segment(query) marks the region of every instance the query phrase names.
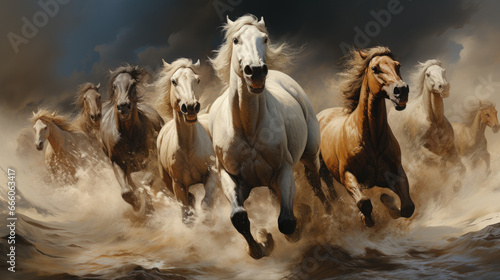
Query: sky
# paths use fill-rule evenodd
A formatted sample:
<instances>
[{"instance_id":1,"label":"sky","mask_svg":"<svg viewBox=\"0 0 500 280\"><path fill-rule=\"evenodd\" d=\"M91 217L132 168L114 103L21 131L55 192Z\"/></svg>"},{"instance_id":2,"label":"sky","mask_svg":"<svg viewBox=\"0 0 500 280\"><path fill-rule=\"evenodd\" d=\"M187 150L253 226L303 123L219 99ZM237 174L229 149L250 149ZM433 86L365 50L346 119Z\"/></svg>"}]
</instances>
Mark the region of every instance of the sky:
<instances>
[{"instance_id":1,"label":"sky","mask_svg":"<svg viewBox=\"0 0 500 280\"><path fill-rule=\"evenodd\" d=\"M159 70L162 58L169 62L181 57L200 59L203 67L201 76L208 102L220 93L220 85L207 60L222 42L221 28L227 15L233 20L248 13L264 18L272 42L287 42L301 51L290 68L285 70L302 85L310 97L316 111L339 104L335 88L335 74L340 71L345 46L360 48L382 45L389 47L402 64L403 78L408 78L417 63L436 58L444 63L451 86L451 96L445 102L447 116L453 119L461 114L461 107L474 100L486 98L498 103L500 87L500 28L500 1L430 0L271 1L259 0L231 0L133 1L129 0L87 1L65 0L13 1L2 0L0 4L1 25L0 64L1 114L24 120L40 106L67 112L75 109L73 103L78 85L85 82L107 84L108 72L124 63L146 66L153 72Z\"/></svg>"}]
</instances>

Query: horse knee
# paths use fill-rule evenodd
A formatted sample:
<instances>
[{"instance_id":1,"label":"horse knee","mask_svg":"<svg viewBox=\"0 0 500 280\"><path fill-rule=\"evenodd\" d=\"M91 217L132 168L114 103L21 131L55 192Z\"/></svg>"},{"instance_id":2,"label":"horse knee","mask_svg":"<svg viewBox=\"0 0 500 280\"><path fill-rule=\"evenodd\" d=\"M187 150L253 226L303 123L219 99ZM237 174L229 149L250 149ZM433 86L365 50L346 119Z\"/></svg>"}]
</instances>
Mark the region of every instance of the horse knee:
<instances>
[{"instance_id":1,"label":"horse knee","mask_svg":"<svg viewBox=\"0 0 500 280\"><path fill-rule=\"evenodd\" d=\"M294 233L294 232L296 228L297 222L295 218L296 217L286 217L282 215L281 214L278 220L278 225L280 232L286 235L290 235L290 234Z\"/></svg>"},{"instance_id":2,"label":"horse knee","mask_svg":"<svg viewBox=\"0 0 500 280\"><path fill-rule=\"evenodd\" d=\"M233 225L241 235L246 235L250 233L250 222L248 218L248 215L246 211L238 211L240 212L233 213L231 217L231 221Z\"/></svg>"}]
</instances>

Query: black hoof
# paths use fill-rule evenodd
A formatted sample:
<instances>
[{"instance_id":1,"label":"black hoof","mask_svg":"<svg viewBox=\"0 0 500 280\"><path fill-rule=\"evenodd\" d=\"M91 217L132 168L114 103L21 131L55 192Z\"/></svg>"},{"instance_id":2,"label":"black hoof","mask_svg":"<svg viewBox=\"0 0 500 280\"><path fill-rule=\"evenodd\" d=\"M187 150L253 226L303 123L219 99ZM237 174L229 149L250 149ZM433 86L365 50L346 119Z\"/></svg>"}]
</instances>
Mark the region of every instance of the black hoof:
<instances>
[{"instance_id":1,"label":"black hoof","mask_svg":"<svg viewBox=\"0 0 500 280\"><path fill-rule=\"evenodd\" d=\"M280 232L286 235L290 235L294 233L297 224L296 219L284 219L278 221L278 225Z\"/></svg>"},{"instance_id":2,"label":"black hoof","mask_svg":"<svg viewBox=\"0 0 500 280\"><path fill-rule=\"evenodd\" d=\"M362 214L362 219L366 226L368 227L372 227L374 226L374 222L371 216L371 215L373 208L370 200L368 199L363 199L358 202L357 205Z\"/></svg>"},{"instance_id":3,"label":"black hoof","mask_svg":"<svg viewBox=\"0 0 500 280\"><path fill-rule=\"evenodd\" d=\"M138 202L137 196L131 191L127 192L122 194L122 199L123 197L124 201L128 203L133 207L134 211L139 211L140 209L140 205Z\"/></svg>"},{"instance_id":4,"label":"black hoof","mask_svg":"<svg viewBox=\"0 0 500 280\"><path fill-rule=\"evenodd\" d=\"M407 206L403 208L402 208L401 212L401 216L407 218L411 217L413 215L415 208L414 204L409 205L411 206Z\"/></svg>"}]
</instances>

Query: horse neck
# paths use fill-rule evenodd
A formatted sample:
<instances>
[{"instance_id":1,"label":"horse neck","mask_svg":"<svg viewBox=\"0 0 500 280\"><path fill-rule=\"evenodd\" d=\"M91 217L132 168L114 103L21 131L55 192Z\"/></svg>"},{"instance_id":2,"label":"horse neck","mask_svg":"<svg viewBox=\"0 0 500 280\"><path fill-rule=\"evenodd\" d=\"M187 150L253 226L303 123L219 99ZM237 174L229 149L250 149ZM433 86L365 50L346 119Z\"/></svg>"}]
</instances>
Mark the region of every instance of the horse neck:
<instances>
[{"instance_id":1,"label":"horse neck","mask_svg":"<svg viewBox=\"0 0 500 280\"><path fill-rule=\"evenodd\" d=\"M486 124L482 123L480 115L481 113L480 109L476 114L473 122L471 126L472 134L474 136L473 141L473 143L477 143L478 140L485 137Z\"/></svg>"},{"instance_id":2,"label":"horse neck","mask_svg":"<svg viewBox=\"0 0 500 280\"><path fill-rule=\"evenodd\" d=\"M235 127L241 127L243 130L246 138L249 139L256 135L256 131L260 121L264 115L266 106L265 93L257 94L250 93L245 85L243 78L237 75L236 72L231 69L229 91L232 101L232 110L233 108L232 116Z\"/></svg>"},{"instance_id":3,"label":"horse neck","mask_svg":"<svg viewBox=\"0 0 500 280\"><path fill-rule=\"evenodd\" d=\"M47 122L48 130L48 134L47 139L55 152L58 153L64 148L65 144L65 140L64 131L61 129L56 125L51 122Z\"/></svg>"},{"instance_id":4,"label":"horse neck","mask_svg":"<svg viewBox=\"0 0 500 280\"><path fill-rule=\"evenodd\" d=\"M196 124L187 124L181 112L174 111L175 128L177 133L178 141L179 146L183 149L190 150L197 137L196 128Z\"/></svg>"},{"instance_id":5,"label":"horse neck","mask_svg":"<svg viewBox=\"0 0 500 280\"><path fill-rule=\"evenodd\" d=\"M362 88L361 89L359 102L357 107L353 113L357 123L361 123L361 133L364 139L369 139L376 146L384 142L383 136L387 133L388 126L385 99L376 96L369 91L367 78L365 77Z\"/></svg>"},{"instance_id":6,"label":"horse neck","mask_svg":"<svg viewBox=\"0 0 500 280\"><path fill-rule=\"evenodd\" d=\"M444 111L444 105L442 97L438 94L434 94L425 87L425 91L423 88L422 98L423 106L429 119L431 122L440 124L445 120Z\"/></svg>"},{"instance_id":7,"label":"horse neck","mask_svg":"<svg viewBox=\"0 0 500 280\"><path fill-rule=\"evenodd\" d=\"M82 110L82 111L77 117L75 121L75 124L78 129L86 133L86 134L90 134L94 133L94 127L89 123L88 118L88 114L86 111Z\"/></svg>"}]
</instances>

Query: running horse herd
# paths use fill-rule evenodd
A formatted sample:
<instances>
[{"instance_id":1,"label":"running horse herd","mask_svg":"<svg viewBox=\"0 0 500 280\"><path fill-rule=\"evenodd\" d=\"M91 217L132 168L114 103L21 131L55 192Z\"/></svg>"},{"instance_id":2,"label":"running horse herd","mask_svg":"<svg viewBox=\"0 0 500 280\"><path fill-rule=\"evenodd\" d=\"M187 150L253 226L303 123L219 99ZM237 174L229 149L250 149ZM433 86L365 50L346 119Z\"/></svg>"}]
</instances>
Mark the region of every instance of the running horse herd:
<instances>
[{"instance_id":1,"label":"running horse herd","mask_svg":"<svg viewBox=\"0 0 500 280\"><path fill-rule=\"evenodd\" d=\"M419 64L415 76L416 83L411 91L401 77L399 63L388 48L382 47L353 51L344 71L340 75L339 87L344 107L326 109L316 115L307 95L298 83L280 70L288 65L291 55L286 45L271 45L263 19L248 15L234 21L228 20L224 27L225 41L209 61L226 90L204 111L200 111L199 63L182 58L168 64L165 60L155 85L156 102L148 102L146 91L149 74L143 67L125 65L111 72L107 91L108 101L102 104L98 86L88 83L81 85L76 103L82 113L73 119L41 109L33 116L36 149L42 150L46 139L45 158L52 174L63 174L71 183L77 180L76 172L84 156L101 157L110 163L121 188L122 198L141 214L152 210L151 197L134 183L131 173L142 172L144 185L167 189L181 203L184 223L191 224L194 218L195 200L188 187L201 183L205 188L205 196L201 204L203 210L210 210L216 191L220 188L232 206L231 221L238 232L243 235L249 246L249 254L256 259L269 255L273 248L273 237L268 233L264 242L255 241L250 230L250 222L243 204L254 187L267 186L280 202L279 229L289 240L297 240L301 225L294 215L295 184L294 167L301 161L308 183L328 212L335 197L334 179L344 186L355 202L367 227L373 226L372 203L364 190L375 186L389 189L399 197L400 203L386 192L379 197L393 218L412 217L415 208L400 151L414 151L408 157L421 160L422 164L462 173L465 169L460 157L470 157L474 164L483 160L490 173L490 158L484 133L487 125L497 132L499 127L495 105L485 99L470 110L466 123L451 124L444 115L443 98L449 96L450 87L445 77L445 71L437 59ZM325 182L327 191L323 191L321 181ZM408 103L410 91L414 97ZM390 176L397 176L397 180L390 180Z\"/></svg>"}]
</instances>

